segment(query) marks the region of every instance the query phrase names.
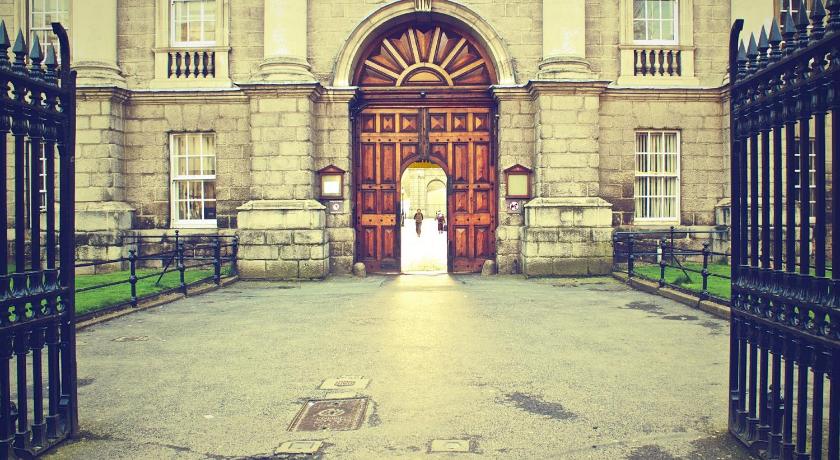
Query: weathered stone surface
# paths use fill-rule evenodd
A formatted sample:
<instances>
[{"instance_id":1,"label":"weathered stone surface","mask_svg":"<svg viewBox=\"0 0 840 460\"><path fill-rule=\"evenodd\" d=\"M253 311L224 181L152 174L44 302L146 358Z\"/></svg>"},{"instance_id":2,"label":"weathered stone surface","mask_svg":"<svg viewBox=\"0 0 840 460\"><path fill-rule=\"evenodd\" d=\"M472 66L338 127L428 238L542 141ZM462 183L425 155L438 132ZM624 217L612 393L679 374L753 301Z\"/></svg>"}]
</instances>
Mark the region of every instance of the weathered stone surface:
<instances>
[{"instance_id":1,"label":"weathered stone surface","mask_svg":"<svg viewBox=\"0 0 840 460\"><path fill-rule=\"evenodd\" d=\"M494 261L490 260L486 260L483 265L482 267L481 274L483 276L491 276L495 274L496 272L496 265Z\"/></svg>"},{"instance_id":2,"label":"weathered stone surface","mask_svg":"<svg viewBox=\"0 0 840 460\"><path fill-rule=\"evenodd\" d=\"M353 274L358 277L362 277L363 278L367 276L366 268L365 264L361 262L358 262L353 265Z\"/></svg>"}]
</instances>

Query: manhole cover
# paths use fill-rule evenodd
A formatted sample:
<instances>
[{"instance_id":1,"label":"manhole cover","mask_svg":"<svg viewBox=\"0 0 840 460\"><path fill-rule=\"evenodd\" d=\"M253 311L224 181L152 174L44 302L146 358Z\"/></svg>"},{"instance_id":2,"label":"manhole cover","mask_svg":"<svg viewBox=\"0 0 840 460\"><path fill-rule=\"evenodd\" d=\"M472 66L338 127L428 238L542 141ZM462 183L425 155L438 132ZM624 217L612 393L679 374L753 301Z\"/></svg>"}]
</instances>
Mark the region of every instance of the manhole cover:
<instances>
[{"instance_id":1,"label":"manhole cover","mask_svg":"<svg viewBox=\"0 0 840 460\"><path fill-rule=\"evenodd\" d=\"M356 430L361 426L367 407L367 398L352 398L348 399L309 400L298 413L290 425L289 431L317 431L328 430L337 431Z\"/></svg>"},{"instance_id":2,"label":"manhole cover","mask_svg":"<svg viewBox=\"0 0 840 460\"><path fill-rule=\"evenodd\" d=\"M364 390L368 385L371 380L361 377L355 377L346 376L338 378L326 379L319 388L325 390L341 390L345 391L350 390Z\"/></svg>"},{"instance_id":3,"label":"manhole cover","mask_svg":"<svg viewBox=\"0 0 840 460\"><path fill-rule=\"evenodd\" d=\"M430 452L470 452L470 440L433 440L430 447Z\"/></svg>"},{"instance_id":4,"label":"manhole cover","mask_svg":"<svg viewBox=\"0 0 840 460\"><path fill-rule=\"evenodd\" d=\"M123 336L113 339L113 341L118 342L131 342L148 341L150 337L146 336Z\"/></svg>"},{"instance_id":5,"label":"manhole cover","mask_svg":"<svg viewBox=\"0 0 840 460\"><path fill-rule=\"evenodd\" d=\"M323 445L323 441L289 441L281 444L275 452L277 454L314 454L318 452Z\"/></svg>"}]
</instances>

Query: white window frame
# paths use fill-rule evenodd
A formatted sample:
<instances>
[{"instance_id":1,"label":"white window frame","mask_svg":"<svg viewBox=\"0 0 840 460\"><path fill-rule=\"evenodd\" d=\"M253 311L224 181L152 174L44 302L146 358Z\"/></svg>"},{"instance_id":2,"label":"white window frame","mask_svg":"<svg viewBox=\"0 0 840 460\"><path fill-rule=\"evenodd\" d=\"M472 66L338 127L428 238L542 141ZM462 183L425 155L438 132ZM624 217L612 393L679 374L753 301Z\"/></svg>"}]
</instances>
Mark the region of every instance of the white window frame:
<instances>
[{"instance_id":1,"label":"white window frame","mask_svg":"<svg viewBox=\"0 0 840 460\"><path fill-rule=\"evenodd\" d=\"M679 130L653 129L639 129L634 131L634 176L633 180L634 190L633 203L634 201L634 223L679 223L681 219L681 133ZM641 177L651 178L658 177L674 178L676 182L675 191L674 216L662 217L641 217L639 213L639 208L636 203L639 196L636 187L637 179ZM677 151L675 153L676 161L675 172L671 173L661 173L639 172L637 167L638 163L637 158L641 155L648 155L652 152L639 152L637 139L639 134L647 134L649 139L651 134L662 134L664 139L664 134L676 134L676 141ZM649 140L647 145L650 146Z\"/></svg>"},{"instance_id":2,"label":"white window frame","mask_svg":"<svg viewBox=\"0 0 840 460\"><path fill-rule=\"evenodd\" d=\"M217 228L217 224L218 214L216 218L212 219L181 219L179 215L180 207L179 209L178 183L184 181L213 181L215 190L217 178L217 168L218 152L216 148L216 134L212 132L179 132L175 133L170 133L169 140L170 174L170 188L171 222L173 228ZM177 138L183 136L194 136L196 135L201 136L203 141L199 143L203 152L198 153L201 158L208 156L203 153L204 146L203 137L208 135L213 137L214 153L214 174L193 175L185 174L176 174L177 168L177 157L175 154L174 148ZM218 198L212 199L216 204L218 213ZM209 201L202 197L200 201L204 202Z\"/></svg>"},{"instance_id":3,"label":"white window frame","mask_svg":"<svg viewBox=\"0 0 840 460\"><path fill-rule=\"evenodd\" d=\"M20 5L22 9L20 12L26 35L28 48L30 48L35 34L39 34L39 40L45 51L47 43L52 43L55 47L57 59L60 59L60 46L57 38L52 32L51 24L35 28L34 23L34 15L47 13L46 9L36 13L35 8L36 4L44 4L45 0L23 0ZM65 0L67 4L67 10L52 10L48 13L57 13L66 15L65 20L59 21L65 29L70 35L72 16L72 0Z\"/></svg>"},{"instance_id":4,"label":"white window frame","mask_svg":"<svg viewBox=\"0 0 840 460\"><path fill-rule=\"evenodd\" d=\"M633 43L643 45L678 45L680 42L680 29L681 25L680 12L680 0L673 0L674 7L672 20L673 24L674 36L674 40L641 40L635 38L635 24L638 20L635 16L635 10L634 5L631 5L632 10L631 14L633 15L632 20L633 26L631 29L631 34L633 38ZM662 22L661 15L659 19L652 19L642 18L641 20L645 22L657 21Z\"/></svg>"},{"instance_id":5,"label":"white window frame","mask_svg":"<svg viewBox=\"0 0 840 460\"><path fill-rule=\"evenodd\" d=\"M171 46L178 47L200 47L215 46L218 41L218 35L220 31L218 25L218 17L220 13L217 0L170 0L169 9L169 20L170 42ZM216 23L213 40L187 41L182 41L176 40L176 28L175 5L179 3L189 3L192 2L198 2L202 4L202 18L204 13L204 5L208 3L214 3L216 9L214 19ZM206 22L202 20L201 22Z\"/></svg>"}]
</instances>

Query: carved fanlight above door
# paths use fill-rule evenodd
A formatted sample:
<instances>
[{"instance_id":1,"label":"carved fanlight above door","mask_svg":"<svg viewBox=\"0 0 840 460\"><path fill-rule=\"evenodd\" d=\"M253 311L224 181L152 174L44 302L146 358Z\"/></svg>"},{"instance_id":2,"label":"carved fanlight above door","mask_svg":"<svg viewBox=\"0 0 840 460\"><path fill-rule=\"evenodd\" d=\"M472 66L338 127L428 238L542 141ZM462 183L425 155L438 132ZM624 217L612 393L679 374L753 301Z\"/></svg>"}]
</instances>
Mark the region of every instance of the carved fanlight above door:
<instances>
[{"instance_id":1,"label":"carved fanlight above door","mask_svg":"<svg viewBox=\"0 0 840 460\"><path fill-rule=\"evenodd\" d=\"M355 82L356 86L375 87L435 87L488 86L495 83L495 72L487 55L475 42L472 38L448 26L431 24L427 27L407 23L375 39L357 68Z\"/></svg>"}]
</instances>

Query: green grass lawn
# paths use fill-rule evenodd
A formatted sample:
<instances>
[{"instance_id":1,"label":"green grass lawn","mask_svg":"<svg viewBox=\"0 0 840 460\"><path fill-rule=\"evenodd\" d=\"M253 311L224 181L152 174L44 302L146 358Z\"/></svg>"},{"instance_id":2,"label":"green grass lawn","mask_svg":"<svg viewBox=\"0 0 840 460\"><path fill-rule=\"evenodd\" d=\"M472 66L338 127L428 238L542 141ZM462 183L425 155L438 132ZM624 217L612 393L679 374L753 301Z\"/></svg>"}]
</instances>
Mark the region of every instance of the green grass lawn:
<instances>
[{"instance_id":1,"label":"green grass lawn","mask_svg":"<svg viewBox=\"0 0 840 460\"><path fill-rule=\"evenodd\" d=\"M683 288L697 292L702 292L702 274L688 271L688 277L678 268L666 267L665 279L667 283L676 285ZM708 279L708 291L713 296L728 300L731 296L731 290L730 279L710 275ZM646 264L638 264L634 266L634 272L639 275L655 280L660 280L660 269L659 265ZM727 277L730 275L730 267L726 264L710 264L708 268L711 274L716 274L723 275ZM689 269L698 271L702 270L702 263L684 262L683 266Z\"/></svg>"},{"instance_id":2,"label":"green grass lawn","mask_svg":"<svg viewBox=\"0 0 840 460\"><path fill-rule=\"evenodd\" d=\"M82 314L98 310L129 301L131 297L130 286L128 282L129 270L90 275L76 275L76 289L118 281L127 281L123 284L76 293L76 314ZM178 270L170 270L164 275L159 284L156 284L158 276L137 280L137 294L139 298L180 286L179 274ZM212 268L204 268L185 271L185 282L189 283L212 277L213 273ZM155 273L159 273L162 269L138 269L136 272L138 277ZM227 268L223 268L222 273L226 274Z\"/></svg>"}]
</instances>

